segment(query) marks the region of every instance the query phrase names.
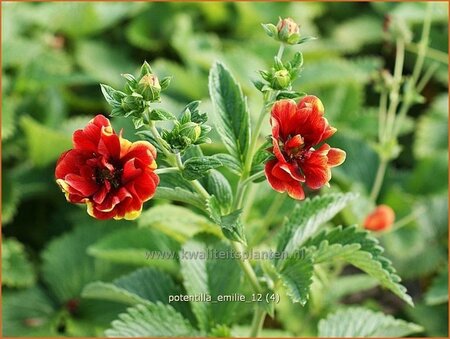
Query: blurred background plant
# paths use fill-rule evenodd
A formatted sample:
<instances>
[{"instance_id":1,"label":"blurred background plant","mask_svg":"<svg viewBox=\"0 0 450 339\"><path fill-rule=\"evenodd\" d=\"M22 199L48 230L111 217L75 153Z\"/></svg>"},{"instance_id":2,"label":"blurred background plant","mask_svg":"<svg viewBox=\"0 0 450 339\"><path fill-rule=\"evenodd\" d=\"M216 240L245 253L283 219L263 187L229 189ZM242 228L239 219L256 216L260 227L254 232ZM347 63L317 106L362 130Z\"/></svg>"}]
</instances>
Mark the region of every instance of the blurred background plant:
<instances>
[{"instance_id":1,"label":"blurred background plant","mask_svg":"<svg viewBox=\"0 0 450 339\"><path fill-rule=\"evenodd\" d=\"M208 72L214 61L221 60L230 68L248 96L251 113L260 111L257 90L249 79L258 79L258 70L264 69L278 45L266 38L260 25L288 15L301 24L301 34L319 38L301 47L307 65L293 89L319 96L324 103L328 120L341 131L333 139L333 145L347 151L347 161L334 171L332 191L357 191L361 197L333 220L334 224L360 224L375 205L387 204L396 212L396 223L388 230L377 234L417 306L413 309L384 291L370 278L360 275L356 269L344 268L338 277L326 273L314 282L311 300L305 307L291 303L284 297L276 307L277 321L267 318L262 335L316 336L318 321L344 305L361 305L422 325L424 336L448 336L448 198L448 9L446 3L436 3L430 14L429 47L424 54L423 69L426 77L419 100L413 102L397 131L397 153L386 165L384 179L373 195L380 158L379 119L380 79L389 82L391 75L382 69L394 70L397 46L391 27L402 33L405 53L404 75L414 77L415 62L421 50L420 39L426 4L418 3L95 3L2 3L2 244L3 336L102 336L112 320L137 300L121 302L80 297L86 285L94 281L110 281L143 265L159 268L162 279L179 280L179 263L174 260L146 260L145 250L179 249L185 239L209 227L209 222L182 206L169 205L162 200L153 200L145 205L149 209L138 222L102 222L89 218L83 209L66 203L54 181L54 165L60 153L71 147L71 134L98 113L107 114L108 108L98 84L106 83L118 88L122 84L121 73L136 73L143 60L149 60L158 77L173 76L172 85L162 94L165 107L177 112L192 100L202 100L201 111L212 112L212 105L208 97ZM283 218L296 202L274 193L265 182L253 186L243 213L250 227L247 231L248 242L261 248L270 246ZM241 307L232 334L246 333L252 309ZM116 130L123 128L127 138L133 139L133 126L124 118L112 118ZM213 129L209 135L214 143L202 147L205 155L224 149ZM137 296L164 301L162 296L148 295L144 287L135 286ZM179 310L187 319L194 319L191 310L179 304ZM217 328L217 335L228 334L224 328ZM209 114L209 125L214 125L213 115ZM222 171L232 181L234 176ZM294 52L285 50L289 58Z\"/></svg>"}]
</instances>

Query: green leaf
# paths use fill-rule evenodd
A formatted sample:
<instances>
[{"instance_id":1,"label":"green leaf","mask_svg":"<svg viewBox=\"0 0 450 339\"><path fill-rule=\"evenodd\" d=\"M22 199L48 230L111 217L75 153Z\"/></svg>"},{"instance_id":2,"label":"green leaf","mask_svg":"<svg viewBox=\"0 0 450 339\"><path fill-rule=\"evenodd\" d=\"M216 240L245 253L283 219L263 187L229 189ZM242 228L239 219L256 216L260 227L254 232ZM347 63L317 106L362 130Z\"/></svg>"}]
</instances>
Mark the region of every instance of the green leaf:
<instances>
[{"instance_id":1,"label":"green leaf","mask_svg":"<svg viewBox=\"0 0 450 339\"><path fill-rule=\"evenodd\" d=\"M66 151L72 147L71 137L59 131L53 130L41 124L30 117L24 116L21 120L21 125L24 129L25 133L29 156L34 165L41 167L45 166L52 162L56 161L62 152Z\"/></svg>"},{"instance_id":2,"label":"green leaf","mask_svg":"<svg viewBox=\"0 0 450 339\"><path fill-rule=\"evenodd\" d=\"M225 168L229 169L230 171L239 176L241 175L242 171L240 161L228 154L224 154L220 153L215 155L216 159L220 160Z\"/></svg>"},{"instance_id":3,"label":"green leaf","mask_svg":"<svg viewBox=\"0 0 450 339\"><path fill-rule=\"evenodd\" d=\"M179 187L171 188L162 186L158 186L155 194L154 199L163 199L173 201L183 202L194 206L200 209L204 209L204 200L197 194L193 192Z\"/></svg>"},{"instance_id":4,"label":"green leaf","mask_svg":"<svg viewBox=\"0 0 450 339\"><path fill-rule=\"evenodd\" d=\"M182 315L177 312L170 306L159 302L148 305L138 305L127 309L127 313L120 314L119 319L112 322L111 328L105 331L106 337L192 337L199 336L199 334Z\"/></svg>"},{"instance_id":5,"label":"green leaf","mask_svg":"<svg viewBox=\"0 0 450 339\"><path fill-rule=\"evenodd\" d=\"M18 241L15 239L10 238L2 240L2 285L5 285L9 287L29 287L34 284L36 278L33 266L29 261L26 255L24 246Z\"/></svg>"},{"instance_id":6,"label":"green leaf","mask_svg":"<svg viewBox=\"0 0 450 339\"><path fill-rule=\"evenodd\" d=\"M199 215L184 207L172 205L159 205L150 209L142 214L138 221L138 227L151 227L159 230L180 242L183 242L190 238L195 234L201 232L208 232L216 234L220 234L220 232L216 226L203 216Z\"/></svg>"},{"instance_id":7,"label":"green leaf","mask_svg":"<svg viewBox=\"0 0 450 339\"><path fill-rule=\"evenodd\" d=\"M188 295L210 295L212 300L217 300L217 296L239 293L241 283L242 273L237 261L229 256L224 259L215 254L222 253L226 255L230 253L231 249L226 243L214 237L205 235L190 240L184 245L180 254L180 261L186 290ZM219 324L230 324L233 320L233 314L239 302L216 302L200 301L191 303L193 311L198 321L200 329L207 332Z\"/></svg>"},{"instance_id":8,"label":"green leaf","mask_svg":"<svg viewBox=\"0 0 450 339\"><path fill-rule=\"evenodd\" d=\"M442 111L437 109L433 109L419 119L416 129L416 135L413 147L414 153L417 158L435 158L448 152L448 114L446 110Z\"/></svg>"},{"instance_id":9,"label":"green leaf","mask_svg":"<svg viewBox=\"0 0 450 339\"><path fill-rule=\"evenodd\" d=\"M428 305L434 305L444 303L448 301L448 270L442 270L440 274L434 278L431 286L427 292L425 296L425 300Z\"/></svg>"},{"instance_id":10,"label":"green leaf","mask_svg":"<svg viewBox=\"0 0 450 339\"><path fill-rule=\"evenodd\" d=\"M169 303L169 297L182 294L182 290L177 286L169 275L159 270L150 267L140 269L117 279L110 283L97 281L89 284L83 289L82 296L84 298L107 300L132 305L140 304L149 305L153 302L161 302L167 304ZM189 318L192 314L187 303L183 302L170 302L171 305L178 311Z\"/></svg>"},{"instance_id":11,"label":"green leaf","mask_svg":"<svg viewBox=\"0 0 450 339\"><path fill-rule=\"evenodd\" d=\"M198 179L206 175L209 170L214 169L223 165L221 161L214 156L204 156L202 157L197 157L189 158L184 164L184 169L182 175L188 180L193 180Z\"/></svg>"},{"instance_id":12,"label":"green leaf","mask_svg":"<svg viewBox=\"0 0 450 339\"><path fill-rule=\"evenodd\" d=\"M1 133L1 137L3 141L8 139L13 136L16 130L17 120L17 114L16 114L19 103L20 98L13 96L4 96L2 103L2 118Z\"/></svg>"},{"instance_id":13,"label":"green leaf","mask_svg":"<svg viewBox=\"0 0 450 339\"><path fill-rule=\"evenodd\" d=\"M123 79L120 74L131 70L138 69L138 65L131 60L129 58L124 49L118 49L101 41L89 40L81 40L77 42L75 50L75 58L78 64L86 73L99 82L109 84L116 88L122 87Z\"/></svg>"},{"instance_id":14,"label":"green leaf","mask_svg":"<svg viewBox=\"0 0 450 339\"><path fill-rule=\"evenodd\" d=\"M393 318L392 316L384 314L380 312L376 312L360 307L351 307L353 308L342 309L320 321L318 326L319 332L318 337L401 337L410 335L415 333L419 333L423 331L422 327L413 323L409 323L403 320Z\"/></svg>"},{"instance_id":15,"label":"green leaf","mask_svg":"<svg viewBox=\"0 0 450 339\"><path fill-rule=\"evenodd\" d=\"M165 256L165 253L177 253L180 247L179 243L172 238L163 233L151 228L140 229L132 228L127 228L112 232L88 247L88 253L94 257L117 263L136 265L145 265L158 267L173 272L177 272L179 268L177 262L176 257ZM149 252L154 253L161 253L161 257L155 256L149 258Z\"/></svg>"},{"instance_id":16,"label":"green leaf","mask_svg":"<svg viewBox=\"0 0 450 339\"><path fill-rule=\"evenodd\" d=\"M45 294L43 290L37 287L19 291L3 291L2 299L2 335L10 337L15 336L38 336L42 337L57 336L57 333L53 325L53 320L55 308L50 298Z\"/></svg>"},{"instance_id":17,"label":"green leaf","mask_svg":"<svg viewBox=\"0 0 450 339\"><path fill-rule=\"evenodd\" d=\"M125 19L142 8L142 4L133 4L115 3L110 6L103 3L78 3L64 3L46 4L40 8L39 15L36 15L41 24L55 32L62 32L72 37L78 37L98 33L103 30L113 26L118 25L120 21Z\"/></svg>"},{"instance_id":18,"label":"green leaf","mask_svg":"<svg viewBox=\"0 0 450 339\"><path fill-rule=\"evenodd\" d=\"M150 120L176 120L176 118L173 114L166 110L159 108L157 109L152 109L149 116Z\"/></svg>"},{"instance_id":19,"label":"green leaf","mask_svg":"<svg viewBox=\"0 0 450 339\"><path fill-rule=\"evenodd\" d=\"M73 231L53 240L42 253L42 276L44 281L59 301L63 303L73 298L78 297L85 285L91 281L98 280L107 276L112 273L112 267L106 262L95 259L87 255L86 251L89 246L94 243L104 235L113 230L110 225L92 227L92 225L87 225L82 227L78 227Z\"/></svg>"},{"instance_id":20,"label":"green leaf","mask_svg":"<svg viewBox=\"0 0 450 339\"><path fill-rule=\"evenodd\" d=\"M331 219L344 208L348 203L356 198L356 194L351 193L345 194L332 194L316 197L313 199L308 199L295 206L294 210L284 224L278 241L277 252L286 252L290 255L312 236L318 232L323 224Z\"/></svg>"},{"instance_id":21,"label":"green leaf","mask_svg":"<svg viewBox=\"0 0 450 339\"><path fill-rule=\"evenodd\" d=\"M216 62L210 71L209 80L209 89L215 111L218 117L217 130L221 138L227 149L233 157L239 160L240 164L244 164L250 138L250 122L247 104L241 89L229 71L222 63Z\"/></svg>"},{"instance_id":22,"label":"green leaf","mask_svg":"<svg viewBox=\"0 0 450 339\"><path fill-rule=\"evenodd\" d=\"M220 226L225 237L233 241L237 241L246 244L246 239L243 227L240 218L242 211L241 209L237 210L225 215L222 215L221 208L219 201L213 194L206 202L208 212L211 218L216 224Z\"/></svg>"},{"instance_id":23,"label":"green leaf","mask_svg":"<svg viewBox=\"0 0 450 339\"><path fill-rule=\"evenodd\" d=\"M1 186L2 198L1 210L2 218L2 225L4 226L13 220L18 208L22 195L22 193L17 184L11 176L10 173L5 173L5 171L2 171L2 188Z\"/></svg>"},{"instance_id":24,"label":"green leaf","mask_svg":"<svg viewBox=\"0 0 450 339\"><path fill-rule=\"evenodd\" d=\"M406 288L400 284L401 279L396 273L389 260L382 256L384 250L379 244L377 239L370 236L368 231L358 230L355 226L343 228L340 226L328 231L324 231L308 241L304 245L312 254L314 263L320 263L325 261L338 260L343 260L360 269L379 281L380 285L388 289L410 305L413 305L412 299L406 292Z\"/></svg>"},{"instance_id":25,"label":"green leaf","mask_svg":"<svg viewBox=\"0 0 450 339\"><path fill-rule=\"evenodd\" d=\"M369 290L377 286L378 284L378 280L372 277L362 273L360 274L354 274L342 276L336 278L330 281L330 285L324 298L330 305L342 298L346 296Z\"/></svg>"},{"instance_id":26,"label":"green leaf","mask_svg":"<svg viewBox=\"0 0 450 339\"><path fill-rule=\"evenodd\" d=\"M283 262L283 266L279 271L279 277L284 286L286 287L288 295L294 303L298 302L303 306L305 305L308 299L309 295L310 286L312 282L313 268L313 262L311 256L305 252L301 251L293 252L290 257Z\"/></svg>"},{"instance_id":27,"label":"green leaf","mask_svg":"<svg viewBox=\"0 0 450 339\"><path fill-rule=\"evenodd\" d=\"M214 169L209 172L207 179L206 188L210 194L215 196L219 204L221 212L224 214L229 213L232 203L233 198L233 194L232 189L229 182L222 173Z\"/></svg>"}]
</instances>

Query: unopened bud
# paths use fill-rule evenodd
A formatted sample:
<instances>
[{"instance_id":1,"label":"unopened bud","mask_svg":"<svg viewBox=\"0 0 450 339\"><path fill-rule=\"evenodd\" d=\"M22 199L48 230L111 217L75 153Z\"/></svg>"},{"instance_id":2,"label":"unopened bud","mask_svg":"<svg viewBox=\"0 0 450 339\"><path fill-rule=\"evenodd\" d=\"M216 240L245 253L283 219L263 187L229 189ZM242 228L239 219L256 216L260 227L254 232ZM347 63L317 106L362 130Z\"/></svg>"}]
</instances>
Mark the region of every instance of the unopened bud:
<instances>
[{"instance_id":1,"label":"unopened bud","mask_svg":"<svg viewBox=\"0 0 450 339\"><path fill-rule=\"evenodd\" d=\"M191 122L190 122L181 126L179 132L181 136L189 138L192 143L194 143L200 137L202 130L201 131L201 126L195 123Z\"/></svg>"},{"instance_id":2,"label":"unopened bud","mask_svg":"<svg viewBox=\"0 0 450 339\"><path fill-rule=\"evenodd\" d=\"M143 96L145 100L152 101L154 101L159 100L159 96L161 91L161 87L158 79L156 75L152 74L145 74L140 80L138 84L138 92Z\"/></svg>"},{"instance_id":3,"label":"unopened bud","mask_svg":"<svg viewBox=\"0 0 450 339\"><path fill-rule=\"evenodd\" d=\"M274 78L276 81L276 85L278 85L279 89L283 89L289 86L291 81L291 78L289 72L285 69L283 69L278 71L274 73Z\"/></svg>"},{"instance_id":4,"label":"unopened bud","mask_svg":"<svg viewBox=\"0 0 450 339\"><path fill-rule=\"evenodd\" d=\"M299 42L300 40L300 28L299 26L293 19L289 18L281 19L281 17L277 25L278 35L279 40L280 40L289 44L295 44Z\"/></svg>"},{"instance_id":5,"label":"unopened bud","mask_svg":"<svg viewBox=\"0 0 450 339\"><path fill-rule=\"evenodd\" d=\"M390 228L394 222L395 218L395 214L391 207L387 205L379 205L374 211L367 216L364 222L364 228L368 230L375 231L382 231L386 230Z\"/></svg>"}]
</instances>

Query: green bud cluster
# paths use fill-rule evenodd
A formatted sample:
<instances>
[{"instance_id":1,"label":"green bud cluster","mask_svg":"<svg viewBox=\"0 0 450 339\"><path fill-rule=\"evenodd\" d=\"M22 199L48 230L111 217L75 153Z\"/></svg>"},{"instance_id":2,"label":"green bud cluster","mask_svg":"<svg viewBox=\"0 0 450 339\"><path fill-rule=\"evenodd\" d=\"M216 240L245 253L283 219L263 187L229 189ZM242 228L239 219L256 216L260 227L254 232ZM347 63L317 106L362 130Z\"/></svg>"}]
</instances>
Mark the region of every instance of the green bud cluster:
<instances>
[{"instance_id":1,"label":"green bud cluster","mask_svg":"<svg viewBox=\"0 0 450 339\"><path fill-rule=\"evenodd\" d=\"M263 70L259 72L263 80L254 82L256 88L262 92L270 91L274 90L279 91L279 99L284 98L295 98L301 95L293 91L292 90L292 83L300 74L303 62L303 58L301 53L297 51L291 61L284 63L276 56L274 59L274 63L270 70Z\"/></svg>"},{"instance_id":2,"label":"green bud cluster","mask_svg":"<svg viewBox=\"0 0 450 339\"><path fill-rule=\"evenodd\" d=\"M149 64L145 61L140 70L140 74L138 78L130 74L121 74L127 80L124 91L120 91L106 85L101 85L102 92L109 105L112 107L110 116L115 116L132 117L136 130L149 121L152 114L147 114L151 103L160 102L160 95L170 84L171 77L167 77L159 81L158 77L153 72Z\"/></svg>"},{"instance_id":3,"label":"green bud cluster","mask_svg":"<svg viewBox=\"0 0 450 339\"><path fill-rule=\"evenodd\" d=\"M174 126L172 130L163 129L161 135L164 140L170 145L171 149L178 152L182 152L192 145L198 145L204 143L209 143L212 141L205 135L210 132L211 127L205 124L207 117L206 113L201 113L198 108L200 101L195 101L188 104L181 113L179 118L174 121Z\"/></svg>"}]
</instances>

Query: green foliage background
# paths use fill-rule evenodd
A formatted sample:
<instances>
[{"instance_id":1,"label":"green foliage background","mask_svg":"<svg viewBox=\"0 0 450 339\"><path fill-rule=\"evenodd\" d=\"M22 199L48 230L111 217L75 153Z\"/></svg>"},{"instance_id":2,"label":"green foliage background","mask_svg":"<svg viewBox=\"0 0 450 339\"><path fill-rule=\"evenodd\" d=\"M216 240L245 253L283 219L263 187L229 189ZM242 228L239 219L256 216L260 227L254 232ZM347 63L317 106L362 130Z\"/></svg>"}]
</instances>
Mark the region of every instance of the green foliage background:
<instances>
[{"instance_id":1,"label":"green foliage background","mask_svg":"<svg viewBox=\"0 0 450 339\"><path fill-rule=\"evenodd\" d=\"M228 66L242 86L252 112L257 115L260 99L250 80L258 78L257 71L266 68L278 45L266 37L259 23L277 21L279 16L290 16L300 23L302 34L316 36L318 40L301 46L306 66L295 86L296 90L319 96L323 101L328 119L339 131L330 143L347 151L347 161L334 171L331 192L360 192L360 198L332 221L336 224L358 224L371 207L367 197L379 162L372 145L376 141L378 96L373 89L373 77L379 69L392 67L395 54L394 47L382 31L385 14L403 18L412 30L417 42L424 10L424 3L180 3L94 3L2 3L2 261L3 336L100 336L126 307L146 300L166 302L161 295L151 294L152 289L133 290L123 276L143 266L150 266L134 273L143 276L158 268L156 284L166 281L164 294L178 289L180 263L175 260L150 261L145 259L145 250L179 250L182 246L195 246L193 235L214 228L208 220L181 206L172 206L161 200L152 200L138 222L102 222L89 218L83 208L68 204L54 181L54 165L60 153L71 147L71 133L99 113L107 114L108 107L101 94L99 83L122 87L121 73L135 73L144 60L148 60L160 78L173 74L173 81L163 98L163 106L176 113L191 100L202 100L201 110L211 113L212 105L208 95L208 71L218 59ZM447 62L448 22L446 3L435 5L430 42L434 52L426 61L426 66L437 60L439 68L423 92L425 103L413 107L403 127L401 139L402 153L389 167L379 200L393 207L399 220L419 210L417 218L400 229L380 236L381 242L417 305L412 308L379 287L373 281L350 270L340 277L330 277L328 286L314 282L310 302L304 307L284 299L276 308L277 320L266 320L264 334L317 336L318 321L343 304L363 305L421 325L426 336L447 336L448 204L448 66ZM253 189L254 203L244 211L250 227L246 232L249 243L270 246L283 218L295 206L292 200L279 200L265 182ZM82 292L86 284L101 281L100 289L112 289L115 297L108 301L89 298L89 289ZM195 335L192 329L161 303L154 308L186 331L186 335ZM249 322L251 308L241 307L232 333L244 331ZM129 121L117 118L111 123L129 139L136 139ZM212 130L213 143L203 148L205 155L226 150ZM181 304L174 308L194 323L193 310ZM410 72L416 54L411 48L406 55L406 72ZM217 328L215 334L227 333L227 329ZM93 296L97 293L96 286L89 285ZM214 125L214 116L209 114L209 124ZM119 288L135 291L131 296ZM271 133L267 122L264 132Z\"/></svg>"}]
</instances>

